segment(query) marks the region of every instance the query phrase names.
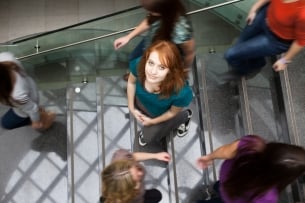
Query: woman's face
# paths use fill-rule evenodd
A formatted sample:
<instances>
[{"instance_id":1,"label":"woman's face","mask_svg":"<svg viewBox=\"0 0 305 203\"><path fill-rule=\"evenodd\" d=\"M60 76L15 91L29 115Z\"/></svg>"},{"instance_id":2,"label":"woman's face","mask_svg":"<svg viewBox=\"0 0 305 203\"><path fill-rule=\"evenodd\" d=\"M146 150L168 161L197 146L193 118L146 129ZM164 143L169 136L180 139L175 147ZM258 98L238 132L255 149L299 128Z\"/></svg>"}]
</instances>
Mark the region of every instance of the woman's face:
<instances>
[{"instance_id":1,"label":"woman's face","mask_svg":"<svg viewBox=\"0 0 305 203\"><path fill-rule=\"evenodd\" d=\"M144 177L144 172L142 168L143 167L141 167L136 164L132 166L129 170L131 175L133 179L133 180L137 182L137 184L138 186Z\"/></svg>"},{"instance_id":2,"label":"woman's face","mask_svg":"<svg viewBox=\"0 0 305 203\"><path fill-rule=\"evenodd\" d=\"M151 52L147 61L146 60L145 68L145 72L146 80L151 83L158 84L162 82L166 77L169 72L169 68L168 68L161 64L160 60L159 59L159 55L157 52L153 51L154 52Z\"/></svg>"}]
</instances>

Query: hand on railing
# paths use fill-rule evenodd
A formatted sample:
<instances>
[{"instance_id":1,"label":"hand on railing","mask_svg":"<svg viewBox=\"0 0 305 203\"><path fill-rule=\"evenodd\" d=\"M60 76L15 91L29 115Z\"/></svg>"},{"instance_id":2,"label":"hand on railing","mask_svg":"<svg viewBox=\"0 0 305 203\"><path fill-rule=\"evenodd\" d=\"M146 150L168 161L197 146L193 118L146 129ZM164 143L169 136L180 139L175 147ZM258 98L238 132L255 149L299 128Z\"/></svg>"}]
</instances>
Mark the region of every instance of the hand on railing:
<instances>
[{"instance_id":1,"label":"hand on railing","mask_svg":"<svg viewBox=\"0 0 305 203\"><path fill-rule=\"evenodd\" d=\"M129 41L130 40L128 36L126 36L128 35L124 36L115 40L114 43L114 49L116 50L126 45Z\"/></svg>"}]
</instances>

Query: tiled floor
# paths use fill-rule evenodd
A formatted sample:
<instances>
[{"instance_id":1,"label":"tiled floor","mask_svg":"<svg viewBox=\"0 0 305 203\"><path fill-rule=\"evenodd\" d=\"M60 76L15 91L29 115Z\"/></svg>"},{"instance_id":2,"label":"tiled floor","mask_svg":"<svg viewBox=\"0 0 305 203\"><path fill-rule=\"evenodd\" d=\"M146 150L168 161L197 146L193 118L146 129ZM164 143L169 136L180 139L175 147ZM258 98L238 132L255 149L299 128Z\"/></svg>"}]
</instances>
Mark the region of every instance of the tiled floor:
<instances>
[{"instance_id":1,"label":"tiled floor","mask_svg":"<svg viewBox=\"0 0 305 203\"><path fill-rule=\"evenodd\" d=\"M49 91L41 97L44 98L49 95L48 103L42 103L49 109L55 110L58 114L55 122L51 128L43 132L34 131L29 125L24 127L12 130L5 130L0 128L0 157L1 161L0 170L0 203L25 203L42 202L67 203L67 145L66 118L61 112L65 107L61 105L59 106L54 105L54 97L60 97L60 94L55 95ZM1 115L5 112L7 108L1 106Z\"/></svg>"}]
</instances>

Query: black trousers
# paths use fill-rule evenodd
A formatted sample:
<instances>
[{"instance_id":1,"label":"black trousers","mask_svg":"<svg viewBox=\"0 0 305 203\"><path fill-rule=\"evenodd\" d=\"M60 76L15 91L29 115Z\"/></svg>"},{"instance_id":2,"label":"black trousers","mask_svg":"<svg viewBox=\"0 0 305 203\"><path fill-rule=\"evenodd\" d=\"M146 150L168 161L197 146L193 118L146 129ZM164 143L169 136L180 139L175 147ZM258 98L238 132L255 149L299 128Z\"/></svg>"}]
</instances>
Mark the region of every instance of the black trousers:
<instances>
[{"instance_id":1,"label":"black trousers","mask_svg":"<svg viewBox=\"0 0 305 203\"><path fill-rule=\"evenodd\" d=\"M162 199L162 195L160 191L156 189L148 189L150 190L145 190L144 199L144 203L159 203ZM100 203L103 203L105 200L105 198L101 197L100 198Z\"/></svg>"}]
</instances>

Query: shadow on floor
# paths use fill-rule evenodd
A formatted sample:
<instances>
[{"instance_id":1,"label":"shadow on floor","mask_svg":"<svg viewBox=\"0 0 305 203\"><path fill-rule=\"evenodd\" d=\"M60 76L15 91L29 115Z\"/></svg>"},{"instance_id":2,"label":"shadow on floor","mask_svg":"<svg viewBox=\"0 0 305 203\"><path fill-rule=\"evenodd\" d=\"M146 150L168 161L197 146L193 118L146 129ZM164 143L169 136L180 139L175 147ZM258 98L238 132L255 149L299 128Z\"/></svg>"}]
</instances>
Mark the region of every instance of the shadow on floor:
<instances>
[{"instance_id":1,"label":"shadow on floor","mask_svg":"<svg viewBox=\"0 0 305 203\"><path fill-rule=\"evenodd\" d=\"M31 148L35 151L44 152L54 152L59 156L60 156L62 160L66 161L67 159L67 134L66 125L57 121L55 121L51 127L47 130L41 133L41 136L38 137L33 140L31 144Z\"/></svg>"}]
</instances>

